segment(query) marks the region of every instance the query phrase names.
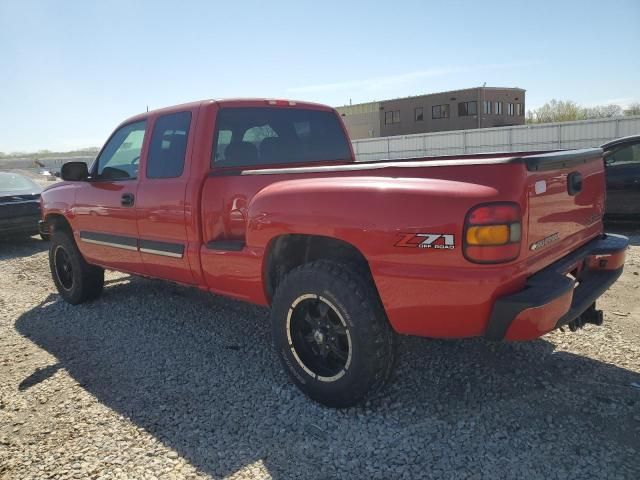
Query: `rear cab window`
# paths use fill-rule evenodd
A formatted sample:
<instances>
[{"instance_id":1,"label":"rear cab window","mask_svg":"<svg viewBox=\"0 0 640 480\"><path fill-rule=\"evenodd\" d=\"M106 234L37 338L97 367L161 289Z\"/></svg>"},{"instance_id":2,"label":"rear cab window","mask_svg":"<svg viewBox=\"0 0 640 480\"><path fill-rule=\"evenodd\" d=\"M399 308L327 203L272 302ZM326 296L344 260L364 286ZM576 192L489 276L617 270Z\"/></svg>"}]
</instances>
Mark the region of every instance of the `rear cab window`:
<instances>
[{"instance_id":1,"label":"rear cab window","mask_svg":"<svg viewBox=\"0 0 640 480\"><path fill-rule=\"evenodd\" d=\"M337 162L351 160L351 152L347 138L337 115L332 111L297 108L259 107L227 107L220 110L217 117L212 163L213 167L236 167L314 162Z\"/></svg>"},{"instance_id":2,"label":"rear cab window","mask_svg":"<svg viewBox=\"0 0 640 480\"><path fill-rule=\"evenodd\" d=\"M161 178L176 178L181 176L184 170L185 157L191 120L191 112L179 112L161 116L156 120L151 138L145 176L150 179Z\"/></svg>"}]
</instances>

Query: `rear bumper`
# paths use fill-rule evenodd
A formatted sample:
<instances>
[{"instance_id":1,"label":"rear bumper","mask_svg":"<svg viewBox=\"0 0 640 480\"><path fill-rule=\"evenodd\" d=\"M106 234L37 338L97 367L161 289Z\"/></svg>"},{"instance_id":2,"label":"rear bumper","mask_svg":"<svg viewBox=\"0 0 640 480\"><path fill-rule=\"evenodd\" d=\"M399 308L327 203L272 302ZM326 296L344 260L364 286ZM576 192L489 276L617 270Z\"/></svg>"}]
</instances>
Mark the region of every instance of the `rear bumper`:
<instances>
[{"instance_id":1,"label":"rear bumper","mask_svg":"<svg viewBox=\"0 0 640 480\"><path fill-rule=\"evenodd\" d=\"M493 308L485 335L489 340L527 340L537 338L554 329L570 323L584 313L617 279L621 275L629 241L627 237L611 234L606 234L601 237L593 240L567 256L528 278L524 289L516 293L498 299Z\"/></svg>"}]
</instances>

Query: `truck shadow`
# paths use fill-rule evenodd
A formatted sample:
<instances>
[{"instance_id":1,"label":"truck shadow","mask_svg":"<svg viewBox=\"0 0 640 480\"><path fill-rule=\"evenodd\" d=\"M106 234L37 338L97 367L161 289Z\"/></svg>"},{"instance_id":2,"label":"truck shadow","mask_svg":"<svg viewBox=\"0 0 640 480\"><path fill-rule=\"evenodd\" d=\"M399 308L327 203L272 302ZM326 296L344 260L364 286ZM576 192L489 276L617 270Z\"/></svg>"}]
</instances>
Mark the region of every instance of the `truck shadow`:
<instances>
[{"instance_id":1,"label":"truck shadow","mask_svg":"<svg viewBox=\"0 0 640 480\"><path fill-rule=\"evenodd\" d=\"M399 477L404 471L414 479L443 455L442 448L465 469L480 471L492 459L507 456L513 442L527 446L539 458L530 460L543 470L572 472L581 457L621 465L637 463L630 447L639 448L634 417L640 404L640 392L628 386L639 379L638 373L584 357L554 351L554 345L544 340L525 343L493 344L480 340L440 341L412 338L401 339L397 372L391 385L364 406L340 411L326 409L305 398L287 379L270 347L267 310L161 282L134 278L111 283L97 302L70 308L54 294L16 320L17 331L56 357L59 363L34 372L22 381L20 390L24 393L62 368L103 404L126 417L176 451L200 471L217 477L230 475L259 461L273 478L373 477L373 472L383 472L383 478ZM487 437L482 451L469 440L471 432ZM554 455L569 448L569 455Z\"/></svg>"}]
</instances>

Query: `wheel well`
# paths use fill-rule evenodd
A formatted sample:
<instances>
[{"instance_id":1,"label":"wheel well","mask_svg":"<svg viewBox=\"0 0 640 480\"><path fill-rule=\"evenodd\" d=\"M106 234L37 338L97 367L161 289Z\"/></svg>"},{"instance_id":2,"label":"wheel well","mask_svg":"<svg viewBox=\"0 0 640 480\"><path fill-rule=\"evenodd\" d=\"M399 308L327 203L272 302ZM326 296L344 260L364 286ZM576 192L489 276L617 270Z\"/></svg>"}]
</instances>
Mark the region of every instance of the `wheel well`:
<instances>
[{"instance_id":1,"label":"wheel well","mask_svg":"<svg viewBox=\"0 0 640 480\"><path fill-rule=\"evenodd\" d=\"M277 237L271 242L267 257L264 275L267 298L270 302L278 285L291 270L303 264L320 259L331 260L350 265L367 278L373 280L367 260L356 247L344 241L329 237L310 235L289 234Z\"/></svg>"},{"instance_id":2,"label":"wheel well","mask_svg":"<svg viewBox=\"0 0 640 480\"><path fill-rule=\"evenodd\" d=\"M72 229L67 219L63 215L59 214L51 214L46 217L46 222L50 233L53 233L55 231L64 231L72 234Z\"/></svg>"}]
</instances>

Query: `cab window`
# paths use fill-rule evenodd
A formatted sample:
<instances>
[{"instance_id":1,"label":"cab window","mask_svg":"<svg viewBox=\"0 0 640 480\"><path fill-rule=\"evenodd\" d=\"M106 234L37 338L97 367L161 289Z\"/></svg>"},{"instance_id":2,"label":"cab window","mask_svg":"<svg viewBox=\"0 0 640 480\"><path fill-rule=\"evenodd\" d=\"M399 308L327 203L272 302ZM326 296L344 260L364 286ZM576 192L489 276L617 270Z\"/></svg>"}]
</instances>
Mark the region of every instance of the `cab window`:
<instances>
[{"instance_id":1,"label":"cab window","mask_svg":"<svg viewBox=\"0 0 640 480\"><path fill-rule=\"evenodd\" d=\"M105 146L97 160L97 168L96 173L98 178L114 180L133 179L137 178L140 158L143 143L146 129L146 121L140 121L123 126L114 133Z\"/></svg>"},{"instance_id":2,"label":"cab window","mask_svg":"<svg viewBox=\"0 0 640 480\"><path fill-rule=\"evenodd\" d=\"M147 178L176 178L182 175L184 168L186 150L191 118L191 112L180 112L161 116L156 120L150 142L146 171Z\"/></svg>"},{"instance_id":3,"label":"cab window","mask_svg":"<svg viewBox=\"0 0 640 480\"><path fill-rule=\"evenodd\" d=\"M296 108L262 107L222 108L218 114L212 164L216 167L236 167L256 165L268 165L313 162L332 162L347 161L351 159L350 146L338 116L332 111Z\"/></svg>"}]
</instances>

